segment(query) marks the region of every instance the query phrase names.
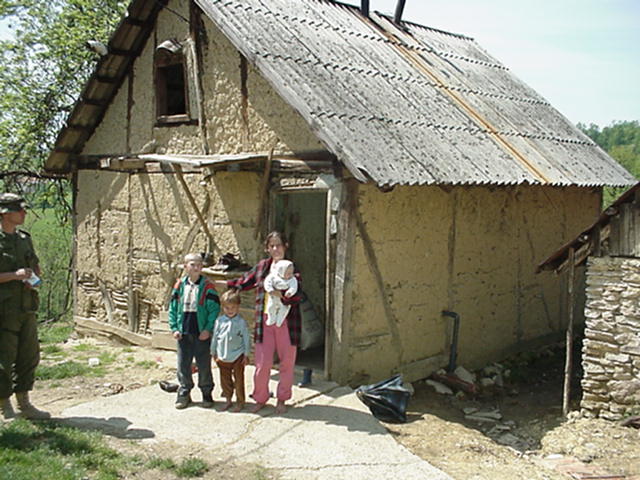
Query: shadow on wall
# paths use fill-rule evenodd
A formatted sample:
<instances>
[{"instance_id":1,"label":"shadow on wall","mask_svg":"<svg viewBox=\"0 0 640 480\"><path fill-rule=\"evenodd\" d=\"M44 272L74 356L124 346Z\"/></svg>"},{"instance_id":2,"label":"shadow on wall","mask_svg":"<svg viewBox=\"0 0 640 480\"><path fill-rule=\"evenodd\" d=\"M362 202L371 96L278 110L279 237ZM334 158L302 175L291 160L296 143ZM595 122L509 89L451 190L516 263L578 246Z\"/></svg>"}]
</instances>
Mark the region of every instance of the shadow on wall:
<instances>
[{"instance_id":1,"label":"shadow on wall","mask_svg":"<svg viewBox=\"0 0 640 480\"><path fill-rule=\"evenodd\" d=\"M97 208L103 211L110 208L117 196L124 193L123 191L127 185L128 175L124 174L99 171L85 171L80 175L79 186L80 189L77 207L77 219L78 223L83 223L89 216L97 216Z\"/></svg>"},{"instance_id":2,"label":"shadow on wall","mask_svg":"<svg viewBox=\"0 0 640 480\"><path fill-rule=\"evenodd\" d=\"M217 235L219 246L225 254L227 250L233 251L235 246L231 244L236 242L242 260L252 265L263 257L263 250L255 236L256 220L259 208L260 175L249 172L218 172L212 178L212 182L219 196L220 205L218 210L218 205L214 205L214 228L227 227L229 232L223 236Z\"/></svg>"}]
</instances>

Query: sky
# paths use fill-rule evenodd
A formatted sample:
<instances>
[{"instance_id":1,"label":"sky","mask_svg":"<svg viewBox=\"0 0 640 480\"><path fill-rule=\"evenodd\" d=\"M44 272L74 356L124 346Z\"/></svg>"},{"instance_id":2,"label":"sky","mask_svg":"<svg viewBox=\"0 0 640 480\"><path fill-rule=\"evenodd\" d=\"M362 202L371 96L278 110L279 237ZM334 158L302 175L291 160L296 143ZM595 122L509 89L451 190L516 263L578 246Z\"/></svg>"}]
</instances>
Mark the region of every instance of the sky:
<instances>
[{"instance_id":1,"label":"sky","mask_svg":"<svg viewBox=\"0 0 640 480\"><path fill-rule=\"evenodd\" d=\"M473 37L477 43L545 98L572 122L594 123L603 128L615 121L640 120L640 0L406 0L403 19L428 26ZM393 14L398 0L370 0L370 9ZM0 21L0 38L6 37L6 23ZM360 0L342 0L358 6Z\"/></svg>"},{"instance_id":2,"label":"sky","mask_svg":"<svg viewBox=\"0 0 640 480\"><path fill-rule=\"evenodd\" d=\"M406 0L402 19L454 33L461 33L474 38L476 42L548 101L572 122L594 123L603 128L615 121L640 120L640 0L457 0L440 1L432 0ZM370 9L390 14L394 14L397 0L370 0ZM358 0L346 0L348 4L360 5Z\"/></svg>"}]
</instances>

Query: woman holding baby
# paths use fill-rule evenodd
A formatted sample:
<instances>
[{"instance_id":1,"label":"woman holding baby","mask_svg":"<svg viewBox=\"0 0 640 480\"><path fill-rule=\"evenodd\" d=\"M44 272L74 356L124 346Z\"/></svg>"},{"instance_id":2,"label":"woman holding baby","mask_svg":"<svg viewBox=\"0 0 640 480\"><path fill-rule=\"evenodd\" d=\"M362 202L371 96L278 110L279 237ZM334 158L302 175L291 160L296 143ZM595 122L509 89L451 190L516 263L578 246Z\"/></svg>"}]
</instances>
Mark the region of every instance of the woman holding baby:
<instances>
[{"instance_id":1,"label":"woman holding baby","mask_svg":"<svg viewBox=\"0 0 640 480\"><path fill-rule=\"evenodd\" d=\"M269 257L260 261L249 271L240 278L228 281L226 286L244 291L256 288L254 343L255 341L255 366L253 399L256 403L252 411L257 412L264 407L269 397L269 382L274 352L278 352L279 364L279 380L276 395L277 399L276 412L281 414L286 412L285 402L291 398L297 349L301 333L301 320L299 308L301 293L299 288L300 276L291 262L284 258L289 244L284 234L274 230L265 238L265 250Z\"/></svg>"}]
</instances>

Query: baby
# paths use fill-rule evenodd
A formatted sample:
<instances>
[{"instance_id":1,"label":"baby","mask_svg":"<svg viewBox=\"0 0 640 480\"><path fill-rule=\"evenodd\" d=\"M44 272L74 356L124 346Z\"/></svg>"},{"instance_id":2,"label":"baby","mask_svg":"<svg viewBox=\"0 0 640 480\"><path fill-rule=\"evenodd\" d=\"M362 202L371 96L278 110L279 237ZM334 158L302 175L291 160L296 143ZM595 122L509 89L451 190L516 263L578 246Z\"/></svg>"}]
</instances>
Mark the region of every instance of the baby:
<instances>
[{"instance_id":1,"label":"baby","mask_svg":"<svg viewBox=\"0 0 640 480\"><path fill-rule=\"evenodd\" d=\"M264 289L269 295L267 296L266 315L267 313L266 325L282 325L290 309L290 306L284 305L279 297L271 294L274 290L282 291L284 296L288 298L296 294L298 287L298 282L294 275L294 266L292 262L288 260L279 260L272 267L264 282Z\"/></svg>"}]
</instances>

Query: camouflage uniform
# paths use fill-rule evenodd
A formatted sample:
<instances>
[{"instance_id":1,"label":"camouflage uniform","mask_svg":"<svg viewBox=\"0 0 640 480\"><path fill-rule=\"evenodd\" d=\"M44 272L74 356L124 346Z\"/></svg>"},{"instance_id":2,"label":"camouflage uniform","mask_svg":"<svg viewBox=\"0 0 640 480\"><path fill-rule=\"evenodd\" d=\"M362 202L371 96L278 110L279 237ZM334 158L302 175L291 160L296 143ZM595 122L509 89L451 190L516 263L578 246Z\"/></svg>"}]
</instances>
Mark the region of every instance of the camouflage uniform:
<instances>
[{"instance_id":1,"label":"camouflage uniform","mask_svg":"<svg viewBox=\"0 0 640 480\"><path fill-rule=\"evenodd\" d=\"M27 392L33 388L35 373L40 358L37 332L36 313L38 306L37 290L27 287L23 281L14 280L0 284L0 398L7 398L14 392ZM13 272L21 268L37 269L39 261L28 233L18 230L13 233L7 233L0 229L0 273ZM22 198L14 194L0 194L0 214L21 210L26 206Z\"/></svg>"}]
</instances>

